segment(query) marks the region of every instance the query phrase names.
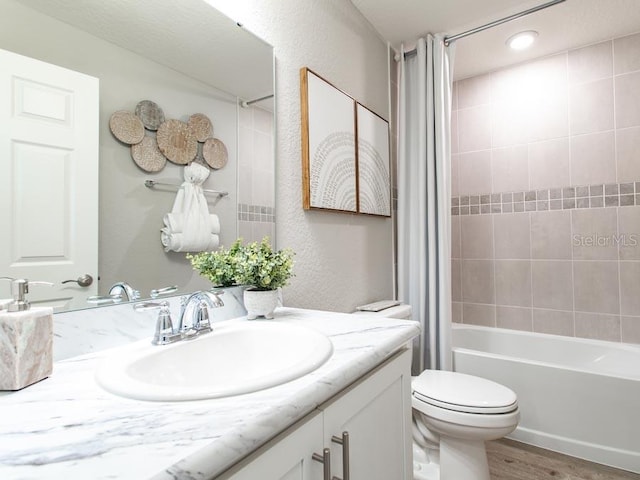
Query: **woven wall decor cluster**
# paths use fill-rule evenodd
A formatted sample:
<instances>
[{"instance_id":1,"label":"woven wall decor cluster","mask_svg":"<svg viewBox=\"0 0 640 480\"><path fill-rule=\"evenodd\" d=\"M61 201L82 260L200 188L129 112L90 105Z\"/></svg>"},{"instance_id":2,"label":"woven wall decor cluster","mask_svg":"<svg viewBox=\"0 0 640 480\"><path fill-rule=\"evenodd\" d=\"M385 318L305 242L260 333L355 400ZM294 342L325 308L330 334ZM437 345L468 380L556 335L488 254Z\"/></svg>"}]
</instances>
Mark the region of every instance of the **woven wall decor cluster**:
<instances>
[{"instance_id":1,"label":"woven wall decor cluster","mask_svg":"<svg viewBox=\"0 0 640 480\"><path fill-rule=\"evenodd\" d=\"M151 100L143 100L137 104L134 113L124 110L115 111L110 117L109 126L112 133L119 141L131 147L131 156L138 167L147 172L158 172L165 167L167 160L178 165L186 165L196 160L214 169L220 169L226 165L228 158L227 148L222 141L213 137L213 124L206 115L199 113L191 115L187 122L174 119L165 120L165 116L161 107Z\"/></svg>"}]
</instances>

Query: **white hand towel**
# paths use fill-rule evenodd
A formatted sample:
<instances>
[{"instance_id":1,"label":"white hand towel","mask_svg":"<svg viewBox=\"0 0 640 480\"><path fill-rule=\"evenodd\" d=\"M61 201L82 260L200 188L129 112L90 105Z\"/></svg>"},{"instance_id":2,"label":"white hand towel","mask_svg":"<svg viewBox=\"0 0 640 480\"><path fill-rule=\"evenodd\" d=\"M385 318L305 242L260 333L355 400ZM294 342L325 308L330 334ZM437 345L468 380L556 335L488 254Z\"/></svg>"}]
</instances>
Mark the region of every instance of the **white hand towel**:
<instances>
[{"instance_id":1,"label":"white hand towel","mask_svg":"<svg viewBox=\"0 0 640 480\"><path fill-rule=\"evenodd\" d=\"M182 233L184 229L184 217L185 217L183 213L166 213L163 218L163 222L165 226L175 233ZM211 234L218 234L220 231L220 224L219 217L215 214L209 214L210 223L209 230Z\"/></svg>"},{"instance_id":2,"label":"white hand towel","mask_svg":"<svg viewBox=\"0 0 640 480\"><path fill-rule=\"evenodd\" d=\"M171 213L163 215L163 222L165 226L161 229L161 241L166 251L191 252L210 251L218 247L219 241L220 223L217 215L210 214L205 196L202 190L202 184L209 174L209 169L196 161L184 168L184 175L185 181L181 186L178 192Z\"/></svg>"}]
</instances>

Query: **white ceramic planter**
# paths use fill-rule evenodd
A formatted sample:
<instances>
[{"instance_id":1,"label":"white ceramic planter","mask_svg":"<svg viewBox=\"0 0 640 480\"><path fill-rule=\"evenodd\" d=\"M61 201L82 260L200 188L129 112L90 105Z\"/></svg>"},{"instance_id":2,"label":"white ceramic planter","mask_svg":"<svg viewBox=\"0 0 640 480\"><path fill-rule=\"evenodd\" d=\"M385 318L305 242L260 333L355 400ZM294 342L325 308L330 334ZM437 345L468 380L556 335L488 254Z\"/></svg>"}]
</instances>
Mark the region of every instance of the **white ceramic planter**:
<instances>
[{"instance_id":1,"label":"white ceramic planter","mask_svg":"<svg viewBox=\"0 0 640 480\"><path fill-rule=\"evenodd\" d=\"M258 290L250 288L245 290L243 295L245 307L247 311L247 319L251 320L261 316L262 316L268 319L273 319L273 312L277 305L278 299L278 290Z\"/></svg>"}]
</instances>

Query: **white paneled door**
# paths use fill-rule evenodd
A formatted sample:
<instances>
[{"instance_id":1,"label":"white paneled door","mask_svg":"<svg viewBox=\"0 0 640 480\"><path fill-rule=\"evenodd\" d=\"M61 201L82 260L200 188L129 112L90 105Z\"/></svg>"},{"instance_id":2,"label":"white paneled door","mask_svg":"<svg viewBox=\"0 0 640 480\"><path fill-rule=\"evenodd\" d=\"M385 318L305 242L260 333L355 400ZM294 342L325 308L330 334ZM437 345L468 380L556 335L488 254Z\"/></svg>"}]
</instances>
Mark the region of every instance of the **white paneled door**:
<instances>
[{"instance_id":1,"label":"white paneled door","mask_svg":"<svg viewBox=\"0 0 640 480\"><path fill-rule=\"evenodd\" d=\"M0 276L54 282L54 287L33 286L28 297L34 305L47 305L59 309L87 306L86 297L97 293L98 257L98 175L99 127L99 79L7 51L0 50ZM89 274L93 279L89 286L82 287L77 282L61 283L66 280L74 280ZM0 298L9 294L8 281L0 285Z\"/></svg>"}]
</instances>

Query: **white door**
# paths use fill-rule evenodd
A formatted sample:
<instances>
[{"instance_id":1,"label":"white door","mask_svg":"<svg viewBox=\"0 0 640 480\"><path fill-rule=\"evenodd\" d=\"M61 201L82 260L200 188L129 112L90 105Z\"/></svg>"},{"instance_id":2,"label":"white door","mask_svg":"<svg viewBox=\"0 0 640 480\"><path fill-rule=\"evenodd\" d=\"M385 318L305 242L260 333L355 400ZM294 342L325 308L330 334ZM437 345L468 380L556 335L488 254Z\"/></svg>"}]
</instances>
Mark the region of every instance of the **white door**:
<instances>
[{"instance_id":1,"label":"white door","mask_svg":"<svg viewBox=\"0 0 640 480\"><path fill-rule=\"evenodd\" d=\"M54 282L54 287L33 286L28 297L33 304L52 306L57 309L87 306L86 297L97 293L98 216L99 79L0 49L0 233L0 276ZM73 280L88 274L94 279L90 286L81 287L76 283L61 284L66 280ZM5 299L9 294L8 282L1 282L0 297Z\"/></svg>"}]
</instances>

